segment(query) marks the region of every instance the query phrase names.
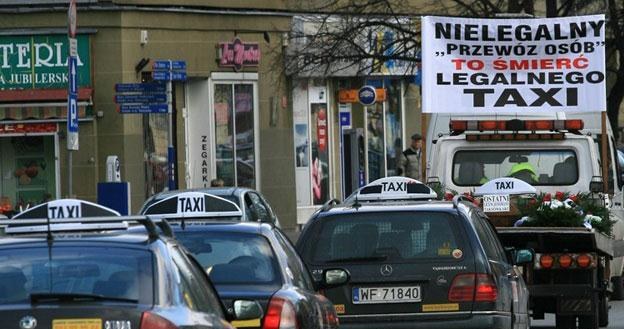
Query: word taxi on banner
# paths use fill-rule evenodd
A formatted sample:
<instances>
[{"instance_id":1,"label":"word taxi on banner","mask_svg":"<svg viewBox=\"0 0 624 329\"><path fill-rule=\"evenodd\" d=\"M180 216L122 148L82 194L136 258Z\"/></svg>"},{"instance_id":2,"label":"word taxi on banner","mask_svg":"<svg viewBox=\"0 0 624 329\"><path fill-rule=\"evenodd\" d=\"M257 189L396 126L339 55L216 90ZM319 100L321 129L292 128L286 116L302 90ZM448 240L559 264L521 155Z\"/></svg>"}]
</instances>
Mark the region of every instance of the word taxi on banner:
<instances>
[{"instance_id":1,"label":"word taxi on banner","mask_svg":"<svg viewBox=\"0 0 624 329\"><path fill-rule=\"evenodd\" d=\"M561 18L519 19L482 19L439 17L425 17L422 22L423 96L423 113L467 113L478 114L501 113L574 112L598 112L606 110L605 87L605 15L593 15Z\"/></svg>"}]
</instances>

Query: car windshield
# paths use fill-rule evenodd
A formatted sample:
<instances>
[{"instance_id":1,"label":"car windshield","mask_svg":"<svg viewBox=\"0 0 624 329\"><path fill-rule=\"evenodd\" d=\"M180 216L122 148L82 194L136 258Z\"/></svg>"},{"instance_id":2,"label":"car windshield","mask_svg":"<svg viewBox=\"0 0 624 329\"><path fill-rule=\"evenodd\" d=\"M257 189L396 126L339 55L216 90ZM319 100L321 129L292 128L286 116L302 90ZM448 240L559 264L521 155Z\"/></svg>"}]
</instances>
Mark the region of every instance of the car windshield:
<instances>
[{"instance_id":1,"label":"car windshield","mask_svg":"<svg viewBox=\"0 0 624 329\"><path fill-rule=\"evenodd\" d=\"M575 152L571 150L490 150L477 149L458 151L453 157L453 183L458 186L479 186L492 179L503 177L513 177L523 180L532 185L574 185L578 180L578 162Z\"/></svg>"},{"instance_id":2,"label":"car windshield","mask_svg":"<svg viewBox=\"0 0 624 329\"><path fill-rule=\"evenodd\" d=\"M229 232L196 232L180 230L175 233L177 238L196 258L209 275L214 284L275 284L281 281L278 264L274 254L268 242L264 237L252 234Z\"/></svg>"},{"instance_id":3,"label":"car windshield","mask_svg":"<svg viewBox=\"0 0 624 329\"><path fill-rule=\"evenodd\" d=\"M92 296L94 300L124 300L152 304L152 295L153 261L150 251L125 248L99 247L82 246L76 247L53 246L52 248L40 247L0 250L0 305L29 302L33 296Z\"/></svg>"},{"instance_id":4,"label":"car windshield","mask_svg":"<svg viewBox=\"0 0 624 329\"><path fill-rule=\"evenodd\" d=\"M335 215L331 215L329 219L324 220L318 237L312 241L311 255L314 263L367 262L399 262L435 258L439 260L462 258L453 256L455 250L464 250L462 241L455 227L453 218L450 214L439 212L391 212L381 213L377 212Z\"/></svg>"}]
</instances>

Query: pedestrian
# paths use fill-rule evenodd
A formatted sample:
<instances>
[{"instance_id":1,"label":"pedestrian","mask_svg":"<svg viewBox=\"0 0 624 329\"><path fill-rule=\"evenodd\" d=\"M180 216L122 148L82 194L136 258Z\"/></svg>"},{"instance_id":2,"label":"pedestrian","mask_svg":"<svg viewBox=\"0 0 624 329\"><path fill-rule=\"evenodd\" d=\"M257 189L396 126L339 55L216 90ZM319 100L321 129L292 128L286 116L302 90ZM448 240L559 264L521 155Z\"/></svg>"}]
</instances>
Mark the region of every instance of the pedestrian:
<instances>
[{"instance_id":1,"label":"pedestrian","mask_svg":"<svg viewBox=\"0 0 624 329\"><path fill-rule=\"evenodd\" d=\"M416 133L411 136L411 143L409 147L403 151L399 159L398 173L403 176L412 178L421 181L421 160L422 138L420 134Z\"/></svg>"},{"instance_id":2,"label":"pedestrian","mask_svg":"<svg viewBox=\"0 0 624 329\"><path fill-rule=\"evenodd\" d=\"M211 187L222 187L224 186L224 182L223 180L219 178L214 178L216 179L211 180Z\"/></svg>"}]
</instances>

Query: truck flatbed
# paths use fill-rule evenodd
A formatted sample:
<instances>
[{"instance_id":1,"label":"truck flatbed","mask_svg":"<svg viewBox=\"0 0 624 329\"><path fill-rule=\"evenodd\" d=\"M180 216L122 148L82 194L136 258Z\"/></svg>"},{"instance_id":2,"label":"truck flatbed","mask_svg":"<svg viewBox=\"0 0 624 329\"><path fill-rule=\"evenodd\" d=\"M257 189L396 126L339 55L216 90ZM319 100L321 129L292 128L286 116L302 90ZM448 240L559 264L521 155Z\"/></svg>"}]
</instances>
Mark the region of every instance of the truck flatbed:
<instances>
[{"instance_id":1,"label":"truck flatbed","mask_svg":"<svg viewBox=\"0 0 624 329\"><path fill-rule=\"evenodd\" d=\"M595 230L582 227L497 227L496 229L504 246L513 246L517 248L532 248L537 251L542 252L581 252L594 251L610 257L617 257L624 256L624 241L620 240L615 240L606 235Z\"/></svg>"}]
</instances>

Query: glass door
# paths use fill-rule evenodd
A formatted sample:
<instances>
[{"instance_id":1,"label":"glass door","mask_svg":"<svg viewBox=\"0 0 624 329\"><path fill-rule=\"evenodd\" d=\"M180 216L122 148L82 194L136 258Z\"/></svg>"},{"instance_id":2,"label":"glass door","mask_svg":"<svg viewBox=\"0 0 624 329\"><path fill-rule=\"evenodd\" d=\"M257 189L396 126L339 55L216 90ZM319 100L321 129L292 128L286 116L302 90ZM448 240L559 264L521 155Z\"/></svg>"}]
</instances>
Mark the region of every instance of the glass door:
<instances>
[{"instance_id":1,"label":"glass door","mask_svg":"<svg viewBox=\"0 0 624 329\"><path fill-rule=\"evenodd\" d=\"M216 171L217 177L223 180L226 186L238 186L256 188L255 116L255 102L256 88L253 82L219 82L214 83L214 97L215 139Z\"/></svg>"}]
</instances>

